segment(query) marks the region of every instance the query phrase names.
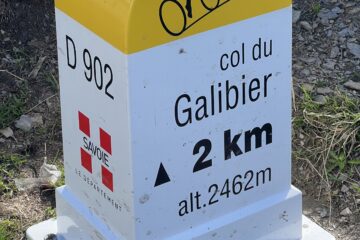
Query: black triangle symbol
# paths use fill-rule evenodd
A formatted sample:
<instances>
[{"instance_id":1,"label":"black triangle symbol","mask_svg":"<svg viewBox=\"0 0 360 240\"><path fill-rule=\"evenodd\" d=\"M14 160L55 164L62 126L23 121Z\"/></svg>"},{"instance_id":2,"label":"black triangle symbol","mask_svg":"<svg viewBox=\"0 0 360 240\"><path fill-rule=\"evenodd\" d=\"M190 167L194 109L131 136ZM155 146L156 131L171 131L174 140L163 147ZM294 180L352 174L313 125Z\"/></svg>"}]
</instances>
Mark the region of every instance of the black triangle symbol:
<instances>
[{"instance_id":1,"label":"black triangle symbol","mask_svg":"<svg viewBox=\"0 0 360 240\"><path fill-rule=\"evenodd\" d=\"M162 163L161 163L159 168L155 184L154 188L155 187L156 187L160 185L164 184L171 181L170 180L170 179Z\"/></svg>"}]
</instances>

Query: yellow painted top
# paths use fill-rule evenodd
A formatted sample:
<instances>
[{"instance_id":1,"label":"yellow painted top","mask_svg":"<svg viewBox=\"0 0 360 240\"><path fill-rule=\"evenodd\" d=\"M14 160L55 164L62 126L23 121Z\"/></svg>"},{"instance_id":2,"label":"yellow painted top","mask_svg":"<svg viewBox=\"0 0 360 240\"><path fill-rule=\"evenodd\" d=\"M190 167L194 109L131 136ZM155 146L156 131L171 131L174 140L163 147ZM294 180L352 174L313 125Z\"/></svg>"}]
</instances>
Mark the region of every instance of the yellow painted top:
<instances>
[{"instance_id":1,"label":"yellow painted top","mask_svg":"<svg viewBox=\"0 0 360 240\"><path fill-rule=\"evenodd\" d=\"M56 0L56 7L102 38L121 51L128 54L133 53L189 36L212 29L267 13L290 6L292 2L291 0Z\"/></svg>"}]
</instances>

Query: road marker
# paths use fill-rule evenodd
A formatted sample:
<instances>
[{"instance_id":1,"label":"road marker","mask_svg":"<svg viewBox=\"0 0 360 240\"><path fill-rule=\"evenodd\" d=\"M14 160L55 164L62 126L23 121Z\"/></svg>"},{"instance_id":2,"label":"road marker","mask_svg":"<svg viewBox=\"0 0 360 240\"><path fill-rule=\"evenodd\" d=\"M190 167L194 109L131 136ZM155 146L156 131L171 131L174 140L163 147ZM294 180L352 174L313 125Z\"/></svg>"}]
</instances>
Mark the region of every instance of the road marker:
<instances>
[{"instance_id":1,"label":"road marker","mask_svg":"<svg viewBox=\"0 0 360 240\"><path fill-rule=\"evenodd\" d=\"M302 239L301 192L291 186L291 0L249 1L225 0L160 0L156 1L124 0L93 1L83 0L56 0L56 13L66 185L57 190L57 234L64 239L119 239L123 240L186 239L235 239L239 240L262 239ZM38 224L27 231L28 238L33 240Z\"/></svg>"}]
</instances>

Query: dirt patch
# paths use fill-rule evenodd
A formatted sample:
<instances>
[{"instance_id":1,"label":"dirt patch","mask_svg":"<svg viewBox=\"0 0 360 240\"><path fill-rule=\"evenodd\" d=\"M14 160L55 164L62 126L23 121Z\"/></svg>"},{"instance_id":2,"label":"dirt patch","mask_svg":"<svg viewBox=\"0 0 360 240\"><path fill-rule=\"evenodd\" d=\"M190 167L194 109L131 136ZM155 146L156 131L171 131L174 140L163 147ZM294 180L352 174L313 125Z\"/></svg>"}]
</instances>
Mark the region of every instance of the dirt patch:
<instances>
[{"instance_id":1,"label":"dirt patch","mask_svg":"<svg viewBox=\"0 0 360 240\"><path fill-rule=\"evenodd\" d=\"M54 195L54 188L50 186L42 186L27 192L19 192L15 186L14 179L21 177L36 177L45 157L52 163L60 164L62 159L61 124L58 91L58 77L56 51L56 40L54 20L54 7L52 1L20 1L0 0L0 124L0 128L10 127L14 134L10 137L0 136L0 233L6 239L23 239L25 230L34 223L42 221L54 215L55 200ZM16 123L20 116L25 114L38 119L38 123L33 125L31 130L26 132L15 127ZM45 153L45 143L47 149Z\"/></svg>"}]
</instances>

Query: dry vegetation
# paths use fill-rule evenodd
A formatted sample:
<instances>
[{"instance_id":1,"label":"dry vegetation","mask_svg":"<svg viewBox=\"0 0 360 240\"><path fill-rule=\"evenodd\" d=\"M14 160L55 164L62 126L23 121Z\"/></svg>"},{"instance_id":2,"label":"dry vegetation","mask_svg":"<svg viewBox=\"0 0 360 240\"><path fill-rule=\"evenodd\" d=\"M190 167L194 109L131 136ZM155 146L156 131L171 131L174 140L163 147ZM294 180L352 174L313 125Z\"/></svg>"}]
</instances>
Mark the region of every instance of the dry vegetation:
<instances>
[{"instance_id":1,"label":"dry vegetation","mask_svg":"<svg viewBox=\"0 0 360 240\"><path fill-rule=\"evenodd\" d=\"M332 199L339 200L339 190L345 184L349 187L353 194L352 198L355 200L360 196L360 173L358 167L360 164L360 100L356 98L351 98L339 91L333 96L327 98L325 103L321 104L314 101L312 95L307 90L303 89L300 101L295 108L294 128L297 134L294 143L295 149L294 156L296 163L304 163L307 170L307 182L320 182L319 187L315 196L327 195L327 199L330 205L329 209L333 209L332 203ZM359 211L354 201L355 212Z\"/></svg>"}]
</instances>

